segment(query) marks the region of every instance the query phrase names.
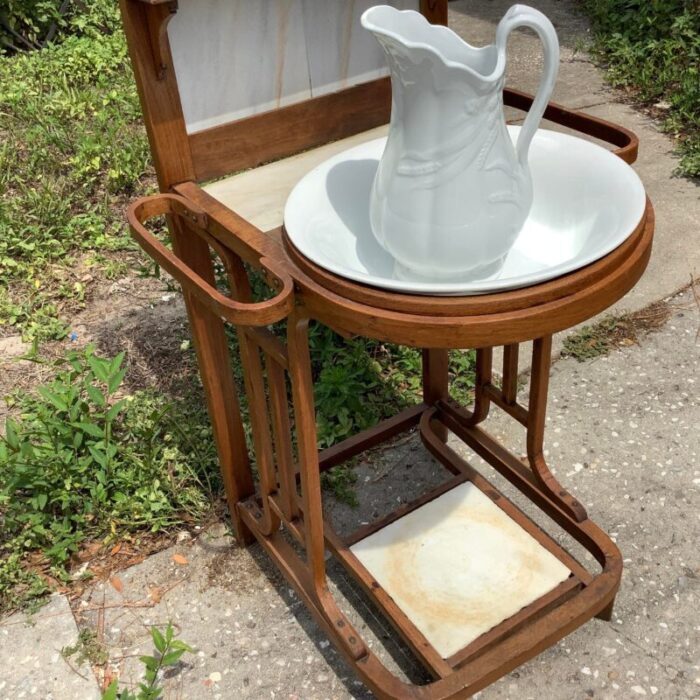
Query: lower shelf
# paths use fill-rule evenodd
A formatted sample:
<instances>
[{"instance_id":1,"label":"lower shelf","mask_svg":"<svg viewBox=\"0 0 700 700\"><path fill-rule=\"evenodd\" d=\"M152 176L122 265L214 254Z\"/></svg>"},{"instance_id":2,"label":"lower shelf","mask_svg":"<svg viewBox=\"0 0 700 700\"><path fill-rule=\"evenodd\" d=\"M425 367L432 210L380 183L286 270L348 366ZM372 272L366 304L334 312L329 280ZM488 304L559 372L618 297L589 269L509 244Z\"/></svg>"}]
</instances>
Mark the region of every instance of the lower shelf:
<instances>
[{"instance_id":1,"label":"lower shelf","mask_svg":"<svg viewBox=\"0 0 700 700\"><path fill-rule=\"evenodd\" d=\"M351 551L443 659L448 659L482 635L552 591L571 576L570 570L472 483L466 481L351 546Z\"/></svg>"}]
</instances>

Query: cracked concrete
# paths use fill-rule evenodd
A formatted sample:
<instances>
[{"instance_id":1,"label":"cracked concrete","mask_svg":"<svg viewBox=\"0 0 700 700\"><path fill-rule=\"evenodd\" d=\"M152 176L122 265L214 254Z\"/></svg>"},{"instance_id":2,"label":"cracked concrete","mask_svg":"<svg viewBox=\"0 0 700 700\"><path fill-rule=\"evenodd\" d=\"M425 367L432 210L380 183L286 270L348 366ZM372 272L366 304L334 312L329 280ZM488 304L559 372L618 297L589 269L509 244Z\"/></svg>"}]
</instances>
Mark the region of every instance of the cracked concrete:
<instances>
[{"instance_id":1,"label":"cracked concrete","mask_svg":"<svg viewBox=\"0 0 700 700\"><path fill-rule=\"evenodd\" d=\"M67 599L61 595L53 595L47 604L34 615L18 613L0 621L0 650L3 662L0 668L0 700L15 700L35 698L39 700L65 700L72 699L89 700L102 697L96 680L88 662L79 663L76 659L65 656L62 651L76 642L78 637L78 629Z\"/></svg>"}]
</instances>

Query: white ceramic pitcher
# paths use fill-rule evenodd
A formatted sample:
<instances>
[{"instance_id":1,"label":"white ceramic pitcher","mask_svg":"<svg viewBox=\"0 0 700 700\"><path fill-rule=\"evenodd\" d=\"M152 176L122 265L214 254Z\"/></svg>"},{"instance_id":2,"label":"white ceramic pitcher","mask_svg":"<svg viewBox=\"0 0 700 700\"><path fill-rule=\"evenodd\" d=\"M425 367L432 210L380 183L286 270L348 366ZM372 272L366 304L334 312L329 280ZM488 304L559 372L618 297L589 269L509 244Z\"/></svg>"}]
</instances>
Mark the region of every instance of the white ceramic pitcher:
<instances>
[{"instance_id":1,"label":"white ceramic pitcher","mask_svg":"<svg viewBox=\"0 0 700 700\"><path fill-rule=\"evenodd\" d=\"M362 16L362 25L376 36L386 53L391 75L393 98L389 136L373 185L370 202L370 221L376 239L397 261L397 276L421 276L432 279L485 277L498 271L527 217L532 203L532 184L528 166L528 150L555 83L559 61L559 44L553 25L541 12L523 5L513 5L497 26L496 44L480 48L471 47L449 28L430 24L420 13L383 6L370 7ZM502 97L506 59L506 45L509 32L522 25L534 29L544 44L544 71L537 95L514 146L506 129Z\"/></svg>"}]
</instances>

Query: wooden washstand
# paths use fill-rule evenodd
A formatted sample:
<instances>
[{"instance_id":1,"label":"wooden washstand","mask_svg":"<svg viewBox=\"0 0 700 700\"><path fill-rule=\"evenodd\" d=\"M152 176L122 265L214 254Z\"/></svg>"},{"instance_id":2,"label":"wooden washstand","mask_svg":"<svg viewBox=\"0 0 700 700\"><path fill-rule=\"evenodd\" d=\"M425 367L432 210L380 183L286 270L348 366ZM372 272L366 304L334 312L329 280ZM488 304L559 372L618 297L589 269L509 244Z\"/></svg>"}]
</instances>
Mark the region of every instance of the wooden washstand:
<instances>
[{"instance_id":1,"label":"wooden washstand","mask_svg":"<svg viewBox=\"0 0 700 700\"><path fill-rule=\"evenodd\" d=\"M161 194L134 202L127 213L132 232L146 252L182 285L236 536L242 546L258 540L363 682L380 698L448 699L469 697L594 617L610 619L623 565L618 548L550 472L542 451L553 333L572 327L610 306L636 284L649 260L654 226L651 203L633 234L611 254L573 273L529 288L483 296L433 297L379 291L335 276L299 255L281 227L281 210L289 190L306 171L335 152L376 136L389 119L391 97L382 57L359 32L357 17L368 1L302 0L259 4L236 0L224 5L210 0L121 0L122 14ZM442 654L357 557L356 545L465 484L471 484L570 572L566 579L452 654ZM307 327L313 319L340 331L423 349L423 402L331 448L318 452ZM418 430L426 448L452 475L445 484L349 537L341 538L323 518L320 473L411 428ZM409 684L390 673L343 613L330 593L326 575L326 552L331 552L383 613L434 680L426 685ZM592 574L502 495L446 442L448 431L464 442L595 557L601 570ZM544 118L610 144L627 163L637 159L637 138L623 127L551 104ZM448 349L477 349L475 404L469 411L448 395ZM238 330L259 480L253 479L225 334L227 322ZM521 460L481 428L493 404L526 428L526 459ZM534 341L528 405L517 401L519 344ZM394 5L419 9L432 21L447 24L447 0L395 0ZM270 300L254 303L245 264L261 271L276 294ZM167 216L172 252L143 226L150 218ZM212 250L226 269L228 293L215 288ZM527 111L532 97L506 89L505 105ZM493 380L493 347L504 346L501 385ZM286 321L286 344L268 330L269 324ZM249 59L254 46L266 46L266 59ZM292 388L293 424L290 417L287 378ZM239 24L249 32L236 44Z\"/></svg>"}]
</instances>

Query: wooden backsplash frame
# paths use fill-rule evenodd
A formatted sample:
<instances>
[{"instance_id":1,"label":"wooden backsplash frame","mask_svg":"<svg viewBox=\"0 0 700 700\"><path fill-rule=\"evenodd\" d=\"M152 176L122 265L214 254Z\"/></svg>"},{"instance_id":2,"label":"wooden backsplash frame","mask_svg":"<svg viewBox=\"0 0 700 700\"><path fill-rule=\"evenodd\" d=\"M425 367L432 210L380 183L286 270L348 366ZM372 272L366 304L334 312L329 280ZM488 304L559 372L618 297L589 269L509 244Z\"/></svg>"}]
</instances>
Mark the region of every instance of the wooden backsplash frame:
<instances>
[{"instance_id":1,"label":"wooden backsplash frame","mask_svg":"<svg viewBox=\"0 0 700 700\"><path fill-rule=\"evenodd\" d=\"M389 78L382 78L190 134L187 130L166 27L178 9L177 0L120 0L121 11L152 153L161 190L165 192L180 182L209 180L291 155L386 123L390 117L391 97ZM447 0L420 0L420 10L431 22L447 24Z\"/></svg>"}]
</instances>

